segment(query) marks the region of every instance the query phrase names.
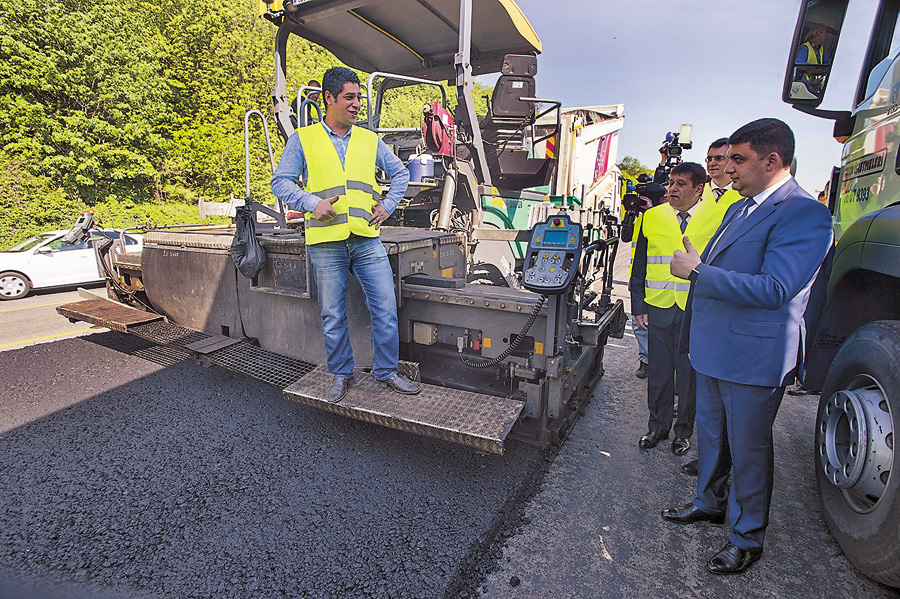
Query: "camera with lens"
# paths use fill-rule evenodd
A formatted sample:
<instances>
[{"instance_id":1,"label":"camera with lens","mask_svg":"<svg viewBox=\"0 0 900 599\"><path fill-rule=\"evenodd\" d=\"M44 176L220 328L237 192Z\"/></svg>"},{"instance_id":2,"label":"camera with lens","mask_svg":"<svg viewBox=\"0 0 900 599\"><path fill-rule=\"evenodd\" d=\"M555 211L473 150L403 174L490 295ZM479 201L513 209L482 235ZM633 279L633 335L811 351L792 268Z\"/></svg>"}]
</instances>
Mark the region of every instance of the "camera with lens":
<instances>
[{"instance_id":1,"label":"camera with lens","mask_svg":"<svg viewBox=\"0 0 900 599\"><path fill-rule=\"evenodd\" d=\"M622 204L626 211L638 214L651 207L656 206L662 203L662 198L665 194L666 190L664 186L660 184L650 182L648 183L641 183L633 187L633 192L627 193L623 196ZM651 201L649 206L647 200Z\"/></svg>"},{"instance_id":2,"label":"camera with lens","mask_svg":"<svg viewBox=\"0 0 900 599\"><path fill-rule=\"evenodd\" d=\"M678 133L672 132L668 132L660 149L660 153L665 155L666 159L665 167L670 168L678 164L682 161L683 149L692 149L692 142L690 141L692 125L682 125L681 129Z\"/></svg>"},{"instance_id":3,"label":"camera with lens","mask_svg":"<svg viewBox=\"0 0 900 599\"><path fill-rule=\"evenodd\" d=\"M692 132L692 125L687 124L683 124L678 132L668 132L662 145L659 150L660 154L664 157L654 176L654 180L658 182L665 183L668 179L669 172L671 168L681 163L682 159L683 150L692 148L691 136Z\"/></svg>"},{"instance_id":4,"label":"camera with lens","mask_svg":"<svg viewBox=\"0 0 900 599\"><path fill-rule=\"evenodd\" d=\"M664 186L657 183L649 182L639 184L628 189L622 199L622 204L625 211L622 221L621 239L626 242L631 240L634 224L638 216L646 210L661 204L666 191Z\"/></svg>"}]
</instances>

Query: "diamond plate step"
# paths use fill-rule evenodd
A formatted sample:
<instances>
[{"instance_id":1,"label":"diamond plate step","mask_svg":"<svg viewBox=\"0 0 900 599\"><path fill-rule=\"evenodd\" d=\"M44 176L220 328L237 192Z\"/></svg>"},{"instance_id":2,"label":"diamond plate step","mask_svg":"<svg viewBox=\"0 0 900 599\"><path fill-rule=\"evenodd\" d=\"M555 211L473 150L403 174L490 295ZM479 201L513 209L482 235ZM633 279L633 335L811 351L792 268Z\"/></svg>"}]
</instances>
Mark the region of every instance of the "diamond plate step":
<instances>
[{"instance_id":1,"label":"diamond plate step","mask_svg":"<svg viewBox=\"0 0 900 599\"><path fill-rule=\"evenodd\" d=\"M357 373L346 397L338 403L332 404L325 401L332 382L332 377L323 366L318 366L311 372L284 389L284 397L289 400L367 422L462 444L489 453L502 454L505 440L524 407L524 402L426 384L421 384L422 391L417 395L401 395L380 384L371 373Z\"/></svg>"},{"instance_id":2,"label":"diamond plate step","mask_svg":"<svg viewBox=\"0 0 900 599\"><path fill-rule=\"evenodd\" d=\"M140 310L106 299L90 299L57 306L56 311L61 315L73 320L78 320L108 328L119 332L128 333L133 326L164 320L163 316Z\"/></svg>"}]
</instances>

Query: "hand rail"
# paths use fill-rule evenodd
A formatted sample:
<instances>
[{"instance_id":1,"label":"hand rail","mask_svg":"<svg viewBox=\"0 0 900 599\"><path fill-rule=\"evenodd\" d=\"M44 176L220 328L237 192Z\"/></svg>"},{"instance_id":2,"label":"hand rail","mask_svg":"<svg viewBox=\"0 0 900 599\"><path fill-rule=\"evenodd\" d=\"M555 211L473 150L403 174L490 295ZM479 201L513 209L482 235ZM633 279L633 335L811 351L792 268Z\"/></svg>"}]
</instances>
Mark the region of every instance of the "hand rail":
<instances>
[{"instance_id":1,"label":"hand rail","mask_svg":"<svg viewBox=\"0 0 900 599\"><path fill-rule=\"evenodd\" d=\"M279 226L283 229L287 229L285 215L284 205L280 199L276 198L279 211L276 212L261 204L252 201L251 196L250 165L249 132L249 123L252 116L258 116L262 123L267 147L268 155L273 176L275 169L274 159L270 137L265 116L259 110L253 109L246 113L244 119L244 139L245 161L246 204L255 212L260 211L276 219Z\"/></svg>"}]
</instances>

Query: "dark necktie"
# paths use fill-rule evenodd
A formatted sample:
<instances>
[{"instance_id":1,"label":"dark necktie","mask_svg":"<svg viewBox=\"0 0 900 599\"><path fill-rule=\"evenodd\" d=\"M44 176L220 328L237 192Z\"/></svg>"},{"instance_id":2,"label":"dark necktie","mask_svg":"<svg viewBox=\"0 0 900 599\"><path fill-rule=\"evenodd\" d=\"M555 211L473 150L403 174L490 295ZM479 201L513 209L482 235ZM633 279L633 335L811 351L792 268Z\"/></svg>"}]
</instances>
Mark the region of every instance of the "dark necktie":
<instances>
[{"instance_id":1,"label":"dark necktie","mask_svg":"<svg viewBox=\"0 0 900 599\"><path fill-rule=\"evenodd\" d=\"M690 216L689 212L678 212L678 216L680 220L680 228L682 233L684 233Z\"/></svg>"},{"instance_id":2,"label":"dark necktie","mask_svg":"<svg viewBox=\"0 0 900 599\"><path fill-rule=\"evenodd\" d=\"M743 198L744 204L741 209L739 213L731 222L729 226L731 227L735 227L745 220L749 213L749 209L755 205L753 198Z\"/></svg>"},{"instance_id":3,"label":"dark necktie","mask_svg":"<svg viewBox=\"0 0 900 599\"><path fill-rule=\"evenodd\" d=\"M713 192L715 194L715 198L716 202L718 202L727 190L726 188L715 188L714 187Z\"/></svg>"}]
</instances>

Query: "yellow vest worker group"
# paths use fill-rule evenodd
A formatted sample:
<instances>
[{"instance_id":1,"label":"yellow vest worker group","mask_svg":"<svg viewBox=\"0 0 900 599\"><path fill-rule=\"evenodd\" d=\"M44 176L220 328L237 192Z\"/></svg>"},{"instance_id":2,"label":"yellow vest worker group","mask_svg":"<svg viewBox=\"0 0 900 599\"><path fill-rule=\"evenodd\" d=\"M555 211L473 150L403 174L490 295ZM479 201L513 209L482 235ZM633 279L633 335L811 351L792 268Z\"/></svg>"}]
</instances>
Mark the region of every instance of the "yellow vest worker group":
<instances>
[{"instance_id":1,"label":"yellow vest worker group","mask_svg":"<svg viewBox=\"0 0 900 599\"><path fill-rule=\"evenodd\" d=\"M673 254L677 250L685 251L683 237L688 236L697 251L701 254L721 223L726 209L735 200L727 197L727 193L717 202L712 198L701 199L689 220L685 232L681 232L677 212L673 207L666 203L647 210L643 215L642 222L643 233L647 240L647 262L645 282L645 303L660 308L668 308L676 304L684 311L691 282L676 277L671 274L669 265ZM723 207L722 204L729 200L728 204ZM740 195L734 192L739 200Z\"/></svg>"},{"instance_id":2,"label":"yellow vest worker group","mask_svg":"<svg viewBox=\"0 0 900 599\"><path fill-rule=\"evenodd\" d=\"M369 225L375 206L381 198L381 189L375 178L375 169L378 139L377 135L360 127L353 127L343 166L327 131L320 124L300 128L297 132L307 164L308 179L305 183L305 190L323 199L339 196L333 207L338 216L327 222L319 222L312 213L305 213L306 241L309 245L346 239L352 234L365 237L379 237L379 229Z\"/></svg>"}]
</instances>

